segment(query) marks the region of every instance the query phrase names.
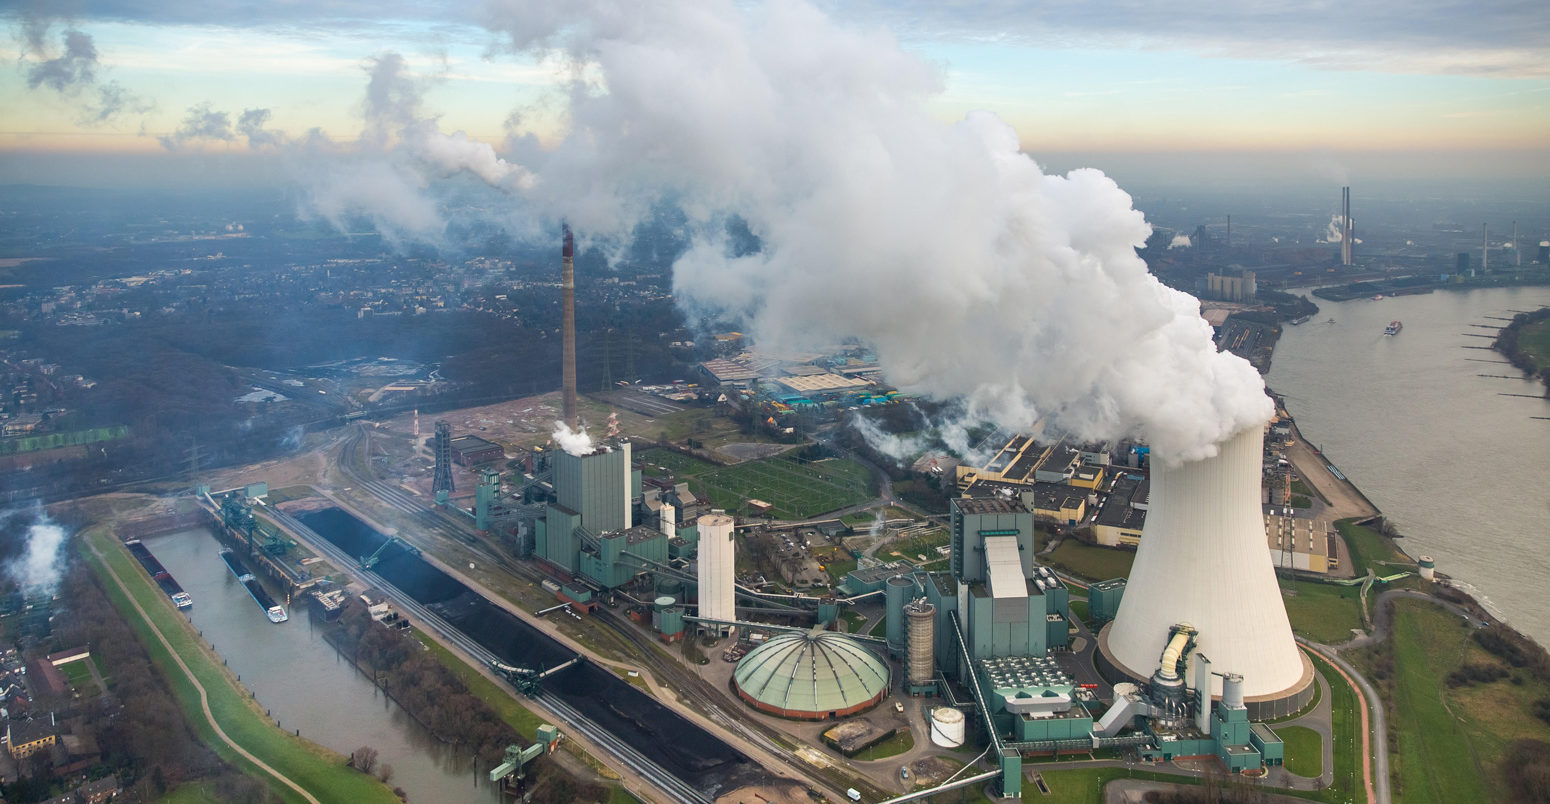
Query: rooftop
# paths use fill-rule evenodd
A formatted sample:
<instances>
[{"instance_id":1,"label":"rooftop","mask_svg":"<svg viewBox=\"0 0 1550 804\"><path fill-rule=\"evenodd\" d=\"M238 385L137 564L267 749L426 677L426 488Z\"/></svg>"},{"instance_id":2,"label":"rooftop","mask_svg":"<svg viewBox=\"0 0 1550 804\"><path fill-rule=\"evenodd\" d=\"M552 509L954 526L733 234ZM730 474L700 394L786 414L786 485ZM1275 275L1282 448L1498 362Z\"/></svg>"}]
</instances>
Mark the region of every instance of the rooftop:
<instances>
[{"instance_id":1,"label":"rooftop","mask_svg":"<svg viewBox=\"0 0 1550 804\"><path fill-rule=\"evenodd\" d=\"M1011 501L1004 499L992 497L985 498L953 498L952 503L957 511L966 514L999 514L1026 513L1026 509L1021 505L1020 501Z\"/></svg>"}]
</instances>

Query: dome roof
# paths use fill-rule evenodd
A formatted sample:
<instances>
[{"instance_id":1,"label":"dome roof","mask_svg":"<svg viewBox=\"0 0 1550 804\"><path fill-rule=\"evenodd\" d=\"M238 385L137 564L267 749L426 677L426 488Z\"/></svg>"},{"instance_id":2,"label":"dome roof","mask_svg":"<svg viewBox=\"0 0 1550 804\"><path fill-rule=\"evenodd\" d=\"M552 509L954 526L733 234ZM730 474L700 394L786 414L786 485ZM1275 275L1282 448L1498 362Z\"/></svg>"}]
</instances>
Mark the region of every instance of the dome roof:
<instances>
[{"instance_id":1,"label":"dome roof","mask_svg":"<svg viewBox=\"0 0 1550 804\"><path fill-rule=\"evenodd\" d=\"M886 693L889 686L889 669L883 660L855 640L836 632L815 630L803 633L784 633L749 652L738 664L734 674L734 684L739 696L757 708L790 717L817 718L847 715L875 705Z\"/></svg>"}]
</instances>

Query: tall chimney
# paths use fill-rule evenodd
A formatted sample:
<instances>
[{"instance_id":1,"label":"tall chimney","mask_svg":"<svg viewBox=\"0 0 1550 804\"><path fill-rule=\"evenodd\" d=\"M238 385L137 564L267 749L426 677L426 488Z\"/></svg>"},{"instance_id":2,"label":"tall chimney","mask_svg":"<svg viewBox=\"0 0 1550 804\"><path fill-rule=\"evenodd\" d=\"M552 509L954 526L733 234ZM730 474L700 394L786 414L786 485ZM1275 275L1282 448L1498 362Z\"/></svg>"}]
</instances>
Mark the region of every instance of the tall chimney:
<instances>
[{"instance_id":1,"label":"tall chimney","mask_svg":"<svg viewBox=\"0 0 1550 804\"><path fill-rule=\"evenodd\" d=\"M1488 273L1488 225L1483 223L1482 226L1482 273Z\"/></svg>"},{"instance_id":2,"label":"tall chimney","mask_svg":"<svg viewBox=\"0 0 1550 804\"><path fill-rule=\"evenodd\" d=\"M1512 246L1515 259L1515 265L1521 268L1521 252L1519 247L1518 238L1517 222L1513 220L1513 225Z\"/></svg>"},{"instance_id":3,"label":"tall chimney","mask_svg":"<svg viewBox=\"0 0 1550 804\"><path fill-rule=\"evenodd\" d=\"M1354 228L1351 221L1350 198L1350 187L1342 187L1341 261L1343 266L1351 266L1353 262L1353 250Z\"/></svg>"},{"instance_id":4,"label":"tall chimney","mask_svg":"<svg viewBox=\"0 0 1550 804\"><path fill-rule=\"evenodd\" d=\"M564 237L562 255L562 353L563 419L566 425L574 431L579 425L577 397L575 326L574 269L574 246L572 233L567 223L563 227Z\"/></svg>"}]
</instances>

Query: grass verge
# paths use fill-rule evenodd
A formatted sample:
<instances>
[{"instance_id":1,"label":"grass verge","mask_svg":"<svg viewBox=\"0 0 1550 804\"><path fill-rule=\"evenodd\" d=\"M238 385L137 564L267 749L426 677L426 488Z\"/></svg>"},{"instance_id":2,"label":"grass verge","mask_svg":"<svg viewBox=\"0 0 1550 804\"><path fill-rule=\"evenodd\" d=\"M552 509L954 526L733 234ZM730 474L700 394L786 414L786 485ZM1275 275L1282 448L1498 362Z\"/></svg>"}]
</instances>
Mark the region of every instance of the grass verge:
<instances>
[{"instance_id":1,"label":"grass verge","mask_svg":"<svg viewBox=\"0 0 1550 804\"><path fill-rule=\"evenodd\" d=\"M1319 733L1309 728L1298 726L1286 726L1274 730L1283 739L1285 756L1285 767L1290 772L1304 777L1315 778L1323 773L1322 748L1322 739Z\"/></svg>"},{"instance_id":2,"label":"grass verge","mask_svg":"<svg viewBox=\"0 0 1550 804\"><path fill-rule=\"evenodd\" d=\"M914 746L912 732L906 728L900 730L893 736L858 753L853 759L864 761L880 760L899 755L911 750Z\"/></svg>"},{"instance_id":3,"label":"grass verge","mask_svg":"<svg viewBox=\"0 0 1550 804\"><path fill-rule=\"evenodd\" d=\"M1356 524L1355 519L1343 519L1336 522L1336 528L1346 543L1350 552L1354 571L1358 577L1366 575L1369 567L1381 576L1388 574L1392 564L1407 566L1413 564L1392 542L1372 528Z\"/></svg>"},{"instance_id":4,"label":"grass verge","mask_svg":"<svg viewBox=\"0 0 1550 804\"><path fill-rule=\"evenodd\" d=\"M1324 791L1324 800L1342 802L1353 801L1365 791L1358 774L1360 743L1359 729L1361 721L1357 696L1349 683L1326 661L1315 653L1307 652L1316 669L1325 678L1330 690L1333 743L1333 775L1331 787Z\"/></svg>"},{"instance_id":5,"label":"grass verge","mask_svg":"<svg viewBox=\"0 0 1550 804\"><path fill-rule=\"evenodd\" d=\"M323 801L378 802L389 804L399 801L389 788L370 776L345 767L345 758L326 748L279 730L259 709L249 693L240 687L212 650L208 649L117 540L101 528L84 532L76 542L78 551L98 576L109 599L130 624L200 738L230 764L263 781L285 802L305 802L302 796L238 754L217 735L201 709L199 692L154 631L159 631L205 690L211 713L228 738ZM147 613L145 618L135 609L130 596ZM129 590L129 597L114 579L115 574ZM102 554L100 558L88 547L88 543Z\"/></svg>"}]
</instances>

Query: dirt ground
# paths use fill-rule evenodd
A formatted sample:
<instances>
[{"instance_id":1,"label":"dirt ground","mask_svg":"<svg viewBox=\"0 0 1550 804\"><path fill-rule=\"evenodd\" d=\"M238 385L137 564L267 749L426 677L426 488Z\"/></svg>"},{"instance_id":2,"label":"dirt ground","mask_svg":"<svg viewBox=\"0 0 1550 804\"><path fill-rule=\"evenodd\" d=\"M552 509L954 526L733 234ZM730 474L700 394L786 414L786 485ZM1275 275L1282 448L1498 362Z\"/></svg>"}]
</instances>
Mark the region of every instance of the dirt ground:
<instances>
[{"instance_id":1,"label":"dirt ground","mask_svg":"<svg viewBox=\"0 0 1550 804\"><path fill-rule=\"evenodd\" d=\"M716 804L812 804L813 800L802 785L793 783L786 785L765 785L740 788L716 798Z\"/></svg>"}]
</instances>

